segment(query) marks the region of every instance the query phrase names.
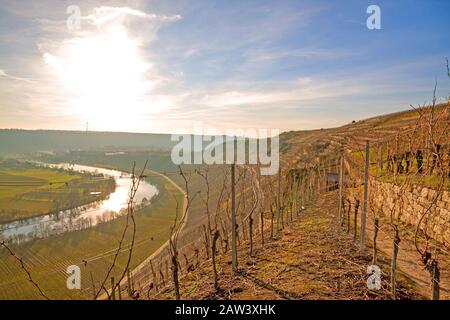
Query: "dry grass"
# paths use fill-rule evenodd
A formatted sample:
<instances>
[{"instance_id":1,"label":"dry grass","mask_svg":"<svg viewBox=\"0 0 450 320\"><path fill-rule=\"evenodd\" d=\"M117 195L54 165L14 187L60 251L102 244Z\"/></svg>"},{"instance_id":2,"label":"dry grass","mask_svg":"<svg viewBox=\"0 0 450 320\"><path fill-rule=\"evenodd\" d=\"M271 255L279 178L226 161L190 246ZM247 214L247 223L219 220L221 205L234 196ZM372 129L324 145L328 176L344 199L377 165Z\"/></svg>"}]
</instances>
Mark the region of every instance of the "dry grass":
<instances>
[{"instance_id":1,"label":"dry grass","mask_svg":"<svg viewBox=\"0 0 450 320\"><path fill-rule=\"evenodd\" d=\"M371 264L371 256L360 254L358 247L352 243L352 237L338 231L335 223L336 193L324 195L316 204L303 211L300 217L280 233L276 239L269 240L263 247L259 242L253 257L249 257L247 245L242 245L239 249L240 272L236 276L231 273L231 257L222 254L219 258L220 291L214 293L209 260L204 262L195 270L189 273L181 280L181 295L183 299L325 299L391 299L389 279L389 259L380 254L379 265L382 271L382 288L378 290L368 290L366 282L366 267ZM415 293L414 282L400 275L398 294L400 299L423 299L424 297ZM164 299L173 299L173 292L169 287L155 298Z\"/></svg>"}]
</instances>

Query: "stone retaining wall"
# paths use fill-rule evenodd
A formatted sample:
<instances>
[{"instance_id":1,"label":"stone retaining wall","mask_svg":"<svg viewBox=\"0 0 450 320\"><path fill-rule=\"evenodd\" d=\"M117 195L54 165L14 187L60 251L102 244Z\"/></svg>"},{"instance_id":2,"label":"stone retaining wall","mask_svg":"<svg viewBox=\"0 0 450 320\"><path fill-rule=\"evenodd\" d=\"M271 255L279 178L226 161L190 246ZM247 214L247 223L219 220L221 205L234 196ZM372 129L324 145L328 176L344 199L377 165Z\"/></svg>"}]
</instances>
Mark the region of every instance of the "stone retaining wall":
<instances>
[{"instance_id":1,"label":"stone retaining wall","mask_svg":"<svg viewBox=\"0 0 450 320\"><path fill-rule=\"evenodd\" d=\"M392 183L380 182L375 180L371 180L370 195L376 206L385 208L384 213L396 206L396 213L400 212L400 205L403 210L400 220L415 227L421 217L430 206L437 194L437 191L424 187L414 185L409 187L401 193L400 187ZM450 191L443 191L442 195L439 195L435 203L431 207L430 212L426 214L426 217L421 225L422 231L425 227L428 235L437 241L443 243L446 247L450 247Z\"/></svg>"}]
</instances>

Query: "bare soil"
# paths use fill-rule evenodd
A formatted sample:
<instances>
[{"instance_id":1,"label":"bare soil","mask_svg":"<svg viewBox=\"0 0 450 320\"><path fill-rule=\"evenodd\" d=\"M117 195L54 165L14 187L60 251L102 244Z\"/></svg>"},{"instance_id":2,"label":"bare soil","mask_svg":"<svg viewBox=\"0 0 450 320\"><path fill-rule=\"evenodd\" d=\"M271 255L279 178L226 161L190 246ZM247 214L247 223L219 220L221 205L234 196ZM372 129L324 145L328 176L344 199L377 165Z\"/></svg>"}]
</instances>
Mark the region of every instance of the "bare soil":
<instances>
[{"instance_id":1,"label":"bare soil","mask_svg":"<svg viewBox=\"0 0 450 320\"><path fill-rule=\"evenodd\" d=\"M239 272L234 275L231 269L231 252L219 255L218 263L220 290L214 291L210 261L205 261L181 279L181 298L186 299L351 299L392 299L390 284L390 260L384 249L379 252L378 265L382 271L382 287L378 290L369 290L367 286L367 267L372 264L371 248L366 249L365 254L361 254L357 243L353 243L353 236L341 231L336 220L337 194L332 192L320 196L318 200L309 206L273 239L266 238L265 244L261 245L260 235L254 237L258 240L252 257L249 253L248 244L242 244L238 249L239 265ZM398 299L427 299L419 289L416 281L405 272L398 272ZM169 286L155 298L161 299L174 299L173 291Z\"/></svg>"}]
</instances>

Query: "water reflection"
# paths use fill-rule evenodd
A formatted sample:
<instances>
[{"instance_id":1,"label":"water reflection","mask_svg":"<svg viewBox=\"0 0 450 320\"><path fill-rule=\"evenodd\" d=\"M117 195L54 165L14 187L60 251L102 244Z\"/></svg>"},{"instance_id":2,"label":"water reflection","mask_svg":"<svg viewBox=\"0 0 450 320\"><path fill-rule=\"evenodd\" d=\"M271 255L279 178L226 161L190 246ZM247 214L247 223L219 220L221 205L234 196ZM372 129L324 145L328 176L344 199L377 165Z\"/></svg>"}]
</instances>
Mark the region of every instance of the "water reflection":
<instances>
[{"instance_id":1,"label":"water reflection","mask_svg":"<svg viewBox=\"0 0 450 320\"><path fill-rule=\"evenodd\" d=\"M46 166L79 172L89 172L95 174L100 174L114 178L116 183L116 187L115 191L111 193L107 199L56 213L37 217L20 220L10 223L0 225L0 238L14 243L22 243L37 238L42 238L67 232L85 229L96 225L100 223L105 223L117 218L126 213L127 204L129 197L129 191L132 183L130 175L119 171L100 168L90 166L66 164L52 164ZM158 192L157 188L145 181L141 181L139 188L135 196L136 206L141 207L151 204L149 200L155 196Z\"/></svg>"}]
</instances>

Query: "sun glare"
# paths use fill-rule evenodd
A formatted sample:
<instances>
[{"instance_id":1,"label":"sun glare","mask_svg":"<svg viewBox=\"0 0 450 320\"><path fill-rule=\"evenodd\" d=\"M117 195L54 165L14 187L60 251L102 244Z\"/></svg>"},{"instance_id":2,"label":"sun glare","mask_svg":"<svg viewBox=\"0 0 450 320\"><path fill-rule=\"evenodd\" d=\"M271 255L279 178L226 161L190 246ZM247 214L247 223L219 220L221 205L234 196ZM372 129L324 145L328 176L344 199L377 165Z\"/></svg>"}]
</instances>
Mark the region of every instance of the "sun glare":
<instances>
[{"instance_id":1,"label":"sun glare","mask_svg":"<svg viewBox=\"0 0 450 320\"><path fill-rule=\"evenodd\" d=\"M115 32L110 34L102 34L92 37L77 38L67 41L62 49L60 56L54 56L47 53L44 58L47 63L52 66L61 81L71 94L72 105L74 113L79 114L90 121L101 121L111 127L120 128L122 122L130 120L140 112L142 95L151 87L151 82L145 80L144 74L151 67L141 57L138 44L133 40L129 38L126 32Z\"/></svg>"}]
</instances>

